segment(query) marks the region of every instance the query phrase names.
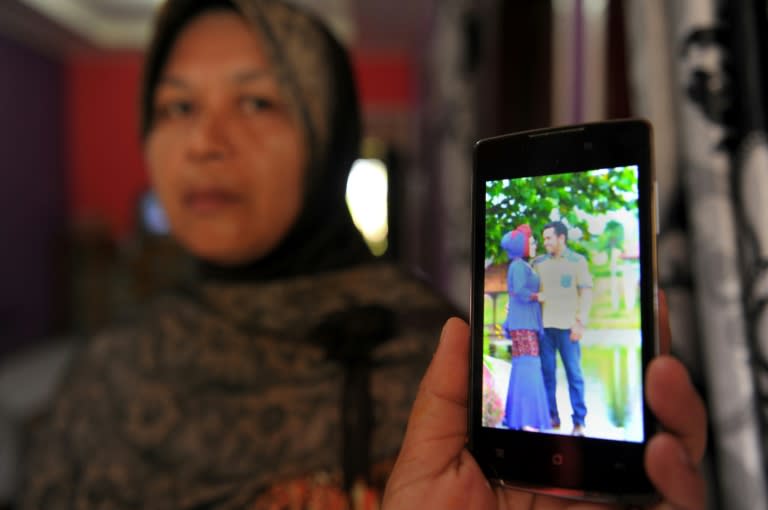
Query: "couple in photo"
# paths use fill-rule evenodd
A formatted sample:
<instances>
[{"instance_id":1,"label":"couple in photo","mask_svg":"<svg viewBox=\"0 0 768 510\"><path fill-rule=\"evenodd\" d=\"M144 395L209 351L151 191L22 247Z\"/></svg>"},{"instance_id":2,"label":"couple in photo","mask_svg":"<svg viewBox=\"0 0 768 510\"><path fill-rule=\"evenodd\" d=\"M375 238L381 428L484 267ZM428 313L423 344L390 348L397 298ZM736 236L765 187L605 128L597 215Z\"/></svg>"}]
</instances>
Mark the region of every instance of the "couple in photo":
<instances>
[{"instance_id":1,"label":"couple in photo","mask_svg":"<svg viewBox=\"0 0 768 510\"><path fill-rule=\"evenodd\" d=\"M561 425L556 398L556 356L559 352L566 373L572 411L573 435L584 435L585 419L587 411L584 399L584 383L581 367L581 340L587 324L592 297L592 281L586 259L567 247L568 230L562 222L555 221L543 226L542 237L546 254L536 257L537 242L528 224L523 224L502 237L501 245L510 258L507 276L508 310L503 326L504 335L512 341L512 363L503 425L507 428L532 431L559 430Z\"/></svg>"}]
</instances>

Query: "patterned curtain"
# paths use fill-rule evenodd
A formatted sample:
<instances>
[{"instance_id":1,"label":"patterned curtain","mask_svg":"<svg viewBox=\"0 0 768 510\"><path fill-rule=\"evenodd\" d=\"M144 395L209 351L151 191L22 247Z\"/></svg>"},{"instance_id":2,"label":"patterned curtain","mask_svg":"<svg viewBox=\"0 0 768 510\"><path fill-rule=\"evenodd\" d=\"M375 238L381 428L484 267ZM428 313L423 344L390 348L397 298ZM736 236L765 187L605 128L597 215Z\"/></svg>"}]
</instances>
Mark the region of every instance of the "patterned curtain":
<instances>
[{"instance_id":1,"label":"patterned curtain","mask_svg":"<svg viewBox=\"0 0 768 510\"><path fill-rule=\"evenodd\" d=\"M711 418L710 429L709 470L711 507L733 510L767 508L766 469L768 458L768 314L768 151L765 122L766 92L766 0L687 0L683 2L660 0L629 0L625 7L633 114L649 118L655 126L656 166L659 188L661 231L659 246L661 284L668 294L674 340L673 349L687 364L706 397Z\"/></svg>"}]
</instances>

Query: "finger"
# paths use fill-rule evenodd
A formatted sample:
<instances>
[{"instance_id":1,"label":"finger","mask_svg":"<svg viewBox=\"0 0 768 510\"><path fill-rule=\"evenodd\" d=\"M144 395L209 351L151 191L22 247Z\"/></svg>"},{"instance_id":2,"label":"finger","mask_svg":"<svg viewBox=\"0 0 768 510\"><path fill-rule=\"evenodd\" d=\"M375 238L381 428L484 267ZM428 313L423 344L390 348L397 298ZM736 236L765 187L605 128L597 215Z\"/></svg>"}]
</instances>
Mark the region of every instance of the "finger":
<instances>
[{"instance_id":1,"label":"finger","mask_svg":"<svg viewBox=\"0 0 768 510\"><path fill-rule=\"evenodd\" d=\"M688 453L679 439L670 433L662 432L653 437L647 447L645 457L646 470L650 479L663 497L673 508L683 510L698 510L706 507L706 489L704 480L698 469L690 460Z\"/></svg>"},{"instance_id":2,"label":"finger","mask_svg":"<svg viewBox=\"0 0 768 510\"><path fill-rule=\"evenodd\" d=\"M401 454L404 458L430 456L432 464L437 460L436 456L442 456L444 462L448 462L462 451L467 431L467 411L469 336L469 326L459 318L453 318L448 320L444 326L437 350L423 379L410 416Z\"/></svg>"},{"instance_id":3,"label":"finger","mask_svg":"<svg viewBox=\"0 0 768 510\"><path fill-rule=\"evenodd\" d=\"M421 392L425 398L429 396L436 397L438 401L449 401L466 409L468 394L469 333L469 325L462 320L454 317L448 320L443 328L438 347L422 382Z\"/></svg>"},{"instance_id":4,"label":"finger","mask_svg":"<svg viewBox=\"0 0 768 510\"><path fill-rule=\"evenodd\" d=\"M691 382L686 369L681 362L671 356L663 355L653 360L649 366L647 374L647 400L652 411L666 430L679 438L692 463L697 464L701 461L705 450L707 432L706 413L704 404Z\"/></svg>"},{"instance_id":5,"label":"finger","mask_svg":"<svg viewBox=\"0 0 768 510\"><path fill-rule=\"evenodd\" d=\"M464 321L455 318L449 320L444 326L438 347L423 379L411 414L401 450L385 490L383 508L411 509L438 508L442 509L493 508L493 491L471 454L466 450L469 340L469 327Z\"/></svg>"},{"instance_id":6,"label":"finger","mask_svg":"<svg viewBox=\"0 0 768 510\"><path fill-rule=\"evenodd\" d=\"M660 288L658 291L658 303L659 325L659 343L660 353L667 354L671 351L671 331L667 301L665 292Z\"/></svg>"}]
</instances>

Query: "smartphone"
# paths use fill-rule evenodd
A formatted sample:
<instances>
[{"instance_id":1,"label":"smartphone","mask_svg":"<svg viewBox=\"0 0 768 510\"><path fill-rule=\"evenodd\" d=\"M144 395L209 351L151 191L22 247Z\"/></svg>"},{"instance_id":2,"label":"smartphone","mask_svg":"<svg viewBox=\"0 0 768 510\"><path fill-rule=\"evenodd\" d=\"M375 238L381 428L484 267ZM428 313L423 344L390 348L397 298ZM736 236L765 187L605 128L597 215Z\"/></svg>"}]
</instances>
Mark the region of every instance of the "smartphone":
<instances>
[{"instance_id":1,"label":"smartphone","mask_svg":"<svg viewBox=\"0 0 768 510\"><path fill-rule=\"evenodd\" d=\"M656 265L656 206L650 123L638 118L550 128L481 139L474 147L472 260L469 448L488 478L496 484L585 500L641 503L657 498L643 466L644 450L657 425L644 400L645 368L658 349Z\"/></svg>"}]
</instances>

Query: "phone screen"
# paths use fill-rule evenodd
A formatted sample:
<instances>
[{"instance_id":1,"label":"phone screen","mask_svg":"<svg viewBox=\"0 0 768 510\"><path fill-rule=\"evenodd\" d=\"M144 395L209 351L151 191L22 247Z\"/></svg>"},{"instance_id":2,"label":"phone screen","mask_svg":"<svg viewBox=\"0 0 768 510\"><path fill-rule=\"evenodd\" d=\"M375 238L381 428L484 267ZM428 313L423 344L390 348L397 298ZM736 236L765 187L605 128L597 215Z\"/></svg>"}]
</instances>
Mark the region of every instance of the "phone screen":
<instances>
[{"instance_id":1,"label":"phone screen","mask_svg":"<svg viewBox=\"0 0 768 510\"><path fill-rule=\"evenodd\" d=\"M551 434L564 434L641 443L645 439L642 386L642 339L640 304L640 237L638 207L638 165L485 181L485 259L483 315L483 426Z\"/></svg>"},{"instance_id":2,"label":"phone screen","mask_svg":"<svg viewBox=\"0 0 768 510\"><path fill-rule=\"evenodd\" d=\"M472 344L470 379L469 448L488 477L500 483L560 494L569 491L577 497L612 501L630 494L638 501L654 493L643 467L644 447L657 425L644 402L644 371L657 349L654 179L651 165L650 126L642 120L623 120L516 133L482 140L476 145L473 181L472 290L470 317Z\"/></svg>"}]
</instances>

